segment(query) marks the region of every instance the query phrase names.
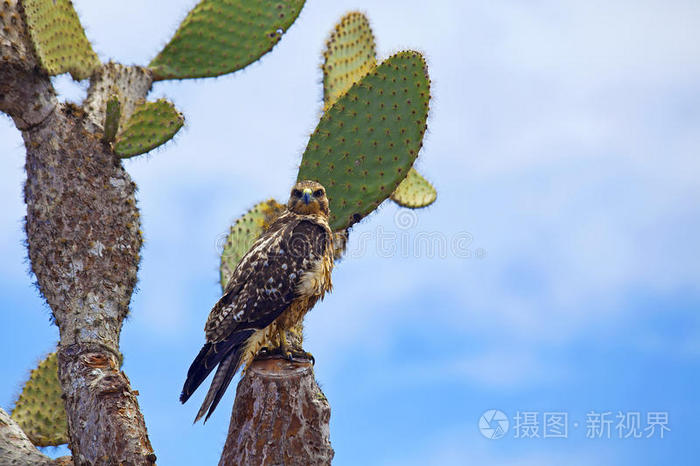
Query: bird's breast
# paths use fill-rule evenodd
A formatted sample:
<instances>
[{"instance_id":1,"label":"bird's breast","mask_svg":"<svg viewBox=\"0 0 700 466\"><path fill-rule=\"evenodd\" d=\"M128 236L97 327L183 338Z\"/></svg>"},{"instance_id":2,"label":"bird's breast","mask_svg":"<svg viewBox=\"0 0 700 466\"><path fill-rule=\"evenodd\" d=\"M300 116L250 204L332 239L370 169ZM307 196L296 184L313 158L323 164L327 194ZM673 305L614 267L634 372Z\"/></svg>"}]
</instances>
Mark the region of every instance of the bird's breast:
<instances>
[{"instance_id":1,"label":"bird's breast","mask_svg":"<svg viewBox=\"0 0 700 466\"><path fill-rule=\"evenodd\" d=\"M332 287L331 280L332 258L330 260L326 254L325 256L315 261L312 265L309 270L304 273L301 278L297 287L297 292L298 296L303 297L321 296Z\"/></svg>"}]
</instances>

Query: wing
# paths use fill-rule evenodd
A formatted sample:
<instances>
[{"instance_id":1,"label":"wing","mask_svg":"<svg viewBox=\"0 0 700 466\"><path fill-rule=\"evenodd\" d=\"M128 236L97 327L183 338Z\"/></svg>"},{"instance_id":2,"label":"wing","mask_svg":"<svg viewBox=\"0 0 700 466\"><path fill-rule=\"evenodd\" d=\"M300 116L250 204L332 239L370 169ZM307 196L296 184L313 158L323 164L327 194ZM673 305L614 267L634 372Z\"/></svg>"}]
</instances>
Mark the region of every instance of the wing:
<instances>
[{"instance_id":1,"label":"wing","mask_svg":"<svg viewBox=\"0 0 700 466\"><path fill-rule=\"evenodd\" d=\"M324 226L290 213L285 213L254 244L238 265L223 295L212 310L205 327L207 342L191 365L180 399L184 403L215 367L220 364L211 386L200 411L198 418L208 409L211 414L241 364L241 357L247 341L255 331L263 329L272 323L294 300L300 280L322 258L330 243L330 234Z\"/></svg>"},{"instance_id":2,"label":"wing","mask_svg":"<svg viewBox=\"0 0 700 466\"><path fill-rule=\"evenodd\" d=\"M207 342L221 342L237 331L245 329L262 329L269 325L289 306L296 296L297 286L303 275L310 270L323 255L328 247L330 237L324 226L314 221L289 213L277 221L270 229L258 239L241 261L227 286L227 291L212 309L205 328Z\"/></svg>"},{"instance_id":3,"label":"wing","mask_svg":"<svg viewBox=\"0 0 700 466\"><path fill-rule=\"evenodd\" d=\"M288 229L293 228L298 220L286 211L272 226L257 239L238 264L222 296L211 311L205 326L206 342L198 355L190 366L180 399L184 403L201 384L217 365L239 352L244 347L247 340L255 331L268 325L291 301L294 297L276 294L267 300L266 306L255 305L254 301L248 308L248 303L258 296L256 289L262 279L261 268L270 256L275 257L281 241Z\"/></svg>"},{"instance_id":4,"label":"wing","mask_svg":"<svg viewBox=\"0 0 700 466\"><path fill-rule=\"evenodd\" d=\"M290 212L286 212L258 239L240 261L226 287L225 293L215 305L210 313L205 328L206 339L210 342L218 342L223 340L238 329L262 329L271 323L293 300L293 287L289 281L276 276L284 269L285 238L293 236L293 232L299 221L297 217Z\"/></svg>"}]
</instances>

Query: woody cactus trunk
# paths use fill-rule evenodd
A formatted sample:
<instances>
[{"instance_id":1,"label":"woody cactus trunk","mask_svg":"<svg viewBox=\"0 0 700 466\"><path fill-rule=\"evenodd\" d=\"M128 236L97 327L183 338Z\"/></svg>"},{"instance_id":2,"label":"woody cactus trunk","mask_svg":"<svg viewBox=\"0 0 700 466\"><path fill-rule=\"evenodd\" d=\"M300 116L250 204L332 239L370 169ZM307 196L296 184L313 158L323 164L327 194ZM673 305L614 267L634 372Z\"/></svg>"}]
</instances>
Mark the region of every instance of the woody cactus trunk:
<instances>
[{"instance_id":1,"label":"woody cactus trunk","mask_svg":"<svg viewBox=\"0 0 700 466\"><path fill-rule=\"evenodd\" d=\"M56 445L68 440L75 464L151 464L156 461L136 395L126 374L120 368L119 336L136 281L142 240L134 185L120 159L140 155L170 140L184 124L184 118L168 100L146 101L153 80L215 76L240 69L271 50L299 15L304 0L202 0L187 16L172 39L148 66L126 66L113 62L101 63L85 34L70 0L1 0L0 5L0 111L8 114L21 132L26 147L26 234L32 273L61 333L57 353L35 370L10 418L0 411L0 464L48 464L52 461L28 447L28 438L36 445ZM49 77L68 72L75 80L90 79L88 95L82 106L59 102ZM57 377L45 374L56 370Z\"/></svg>"}]
</instances>

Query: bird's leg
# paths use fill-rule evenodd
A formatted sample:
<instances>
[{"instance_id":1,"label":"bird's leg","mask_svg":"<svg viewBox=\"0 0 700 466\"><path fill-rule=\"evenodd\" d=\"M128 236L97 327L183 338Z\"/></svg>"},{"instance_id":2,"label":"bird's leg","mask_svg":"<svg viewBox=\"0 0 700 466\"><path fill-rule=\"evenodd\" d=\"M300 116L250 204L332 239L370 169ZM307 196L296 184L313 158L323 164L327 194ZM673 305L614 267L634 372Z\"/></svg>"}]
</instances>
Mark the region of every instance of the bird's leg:
<instances>
[{"instance_id":1,"label":"bird's leg","mask_svg":"<svg viewBox=\"0 0 700 466\"><path fill-rule=\"evenodd\" d=\"M293 359L293 355L289 350L289 348L286 337L286 332L283 328L279 328L278 331L279 347L282 354L284 356L291 361Z\"/></svg>"},{"instance_id":2,"label":"bird's leg","mask_svg":"<svg viewBox=\"0 0 700 466\"><path fill-rule=\"evenodd\" d=\"M302 348L303 342L303 328L301 324L297 324L289 328L288 332L291 338L292 346L299 348Z\"/></svg>"},{"instance_id":3,"label":"bird's leg","mask_svg":"<svg viewBox=\"0 0 700 466\"><path fill-rule=\"evenodd\" d=\"M301 323L297 323L297 324L289 328L288 332L291 339L291 353L294 359L298 359L309 360L315 363L315 359L311 353L304 350L303 347L303 327Z\"/></svg>"}]
</instances>

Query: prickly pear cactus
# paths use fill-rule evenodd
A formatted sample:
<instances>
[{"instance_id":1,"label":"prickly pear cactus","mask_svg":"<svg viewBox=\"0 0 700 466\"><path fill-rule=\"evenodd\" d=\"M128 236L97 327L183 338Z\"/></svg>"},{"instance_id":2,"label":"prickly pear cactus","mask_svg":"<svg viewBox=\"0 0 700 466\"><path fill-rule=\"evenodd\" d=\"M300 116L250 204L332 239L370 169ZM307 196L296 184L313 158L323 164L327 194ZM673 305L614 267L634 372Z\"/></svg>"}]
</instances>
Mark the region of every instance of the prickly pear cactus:
<instances>
[{"instance_id":1,"label":"prickly pear cactus","mask_svg":"<svg viewBox=\"0 0 700 466\"><path fill-rule=\"evenodd\" d=\"M414 208L418 208L425 207L433 203L437 197L437 193L434 187L412 167L407 176L399 185L391 196L392 200L403 207Z\"/></svg>"},{"instance_id":2,"label":"prickly pear cactus","mask_svg":"<svg viewBox=\"0 0 700 466\"><path fill-rule=\"evenodd\" d=\"M352 12L345 15L337 25L326 43L326 49L324 53L324 62L322 66L324 77L324 110L326 110L356 82L363 77L376 66L375 40L368 20L362 13ZM436 199L437 193L430 183L421 176L413 167L409 172L410 180L406 179L397 187L397 191L391 195L391 199L404 207L418 208L427 206Z\"/></svg>"},{"instance_id":3,"label":"prickly pear cactus","mask_svg":"<svg viewBox=\"0 0 700 466\"><path fill-rule=\"evenodd\" d=\"M331 213L330 226L334 231L347 228L371 212L392 193L408 173L420 150L426 126L430 93L430 84L424 59L418 52L406 51L397 53L378 66L353 86L325 112L310 139L300 165L298 180L313 179L325 186L330 203Z\"/></svg>"},{"instance_id":4,"label":"prickly pear cactus","mask_svg":"<svg viewBox=\"0 0 700 466\"><path fill-rule=\"evenodd\" d=\"M20 395L11 414L12 418L16 421L34 444L38 446L54 446L64 444L68 442L67 420L63 401L61 397L62 391L58 378L57 357L55 352L50 354L33 370Z\"/></svg>"},{"instance_id":5,"label":"prickly pear cactus","mask_svg":"<svg viewBox=\"0 0 700 466\"><path fill-rule=\"evenodd\" d=\"M156 79L178 79L216 76L238 70L255 61L274 47L298 16L304 4L304 0L202 0L186 17L172 39L149 65Z\"/></svg>"},{"instance_id":6,"label":"prickly pear cactus","mask_svg":"<svg viewBox=\"0 0 700 466\"><path fill-rule=\"evenodd\" d=\"M76 13L70 0L24 0L22 4L30 38L42 66L51 76L69 72L74 79L79 80L88 78L100 63L87 38Z\"/></svg>"},{"instance_id":7,"label":"prickly pear cactus","mask_svg":"<svg viewBox=\"0 0 700 466\"><path fill-rule=\"evenodd\" d=\"M248 251L257 238L265 231L284 210L285 206L279 203L273 199L269 199L256 205L245 214L236 220L236 222L232 225L221 255L220 278L222 289L225 289L226 285L244 254Z\"/></svg>"},{"instance_id":8,"label":"prickly pear cactus","mask_svg":"<svg viewBox=\"0 0 700 466\"><path fill-rule=\"evenodd\" d=\"M172 103L164 99L160 99L155 102L144 102L136 107L122 132L118 134L113 145L114 152L123 158L127 158L147 152L171 139L184 124L184 117L177 111Z\"/></svg>"},{"instance_id":9,"label":"prickly pear cactus","mask_svg":"<svg viewBox=\"0 0 700 466\"><path fill-rule=\"evenodd\" d=\"M326 48L323 53L324 61L322 66L324 95L324 109L328 109L338 98L348 91L353 84L358 81L373 69L376 65L375 40L367 18L359 12L352 12L345 15L335 27L326 43Z\"/></svg>"},{"instance_id":10,"label":"prickly pear cactus","mask_svg":"<svg viewBox=\"0 0 700 466\"><path fill-rule=\"evenodd\" d=\"M119 123L121 115L121 108L118 96L113 94L107 101L106 106L104 128L104 136L103 140L106 142L112 142L115 138L119 127Z\"/></svg>"}]
</instances>

